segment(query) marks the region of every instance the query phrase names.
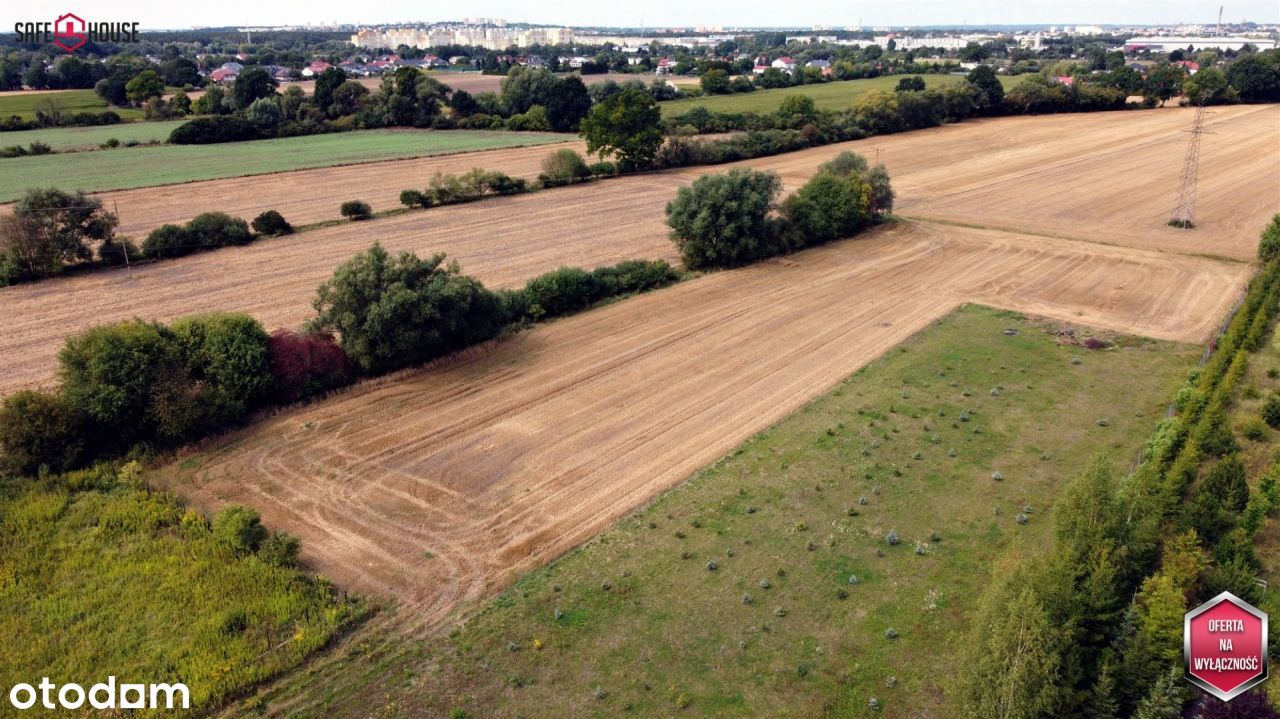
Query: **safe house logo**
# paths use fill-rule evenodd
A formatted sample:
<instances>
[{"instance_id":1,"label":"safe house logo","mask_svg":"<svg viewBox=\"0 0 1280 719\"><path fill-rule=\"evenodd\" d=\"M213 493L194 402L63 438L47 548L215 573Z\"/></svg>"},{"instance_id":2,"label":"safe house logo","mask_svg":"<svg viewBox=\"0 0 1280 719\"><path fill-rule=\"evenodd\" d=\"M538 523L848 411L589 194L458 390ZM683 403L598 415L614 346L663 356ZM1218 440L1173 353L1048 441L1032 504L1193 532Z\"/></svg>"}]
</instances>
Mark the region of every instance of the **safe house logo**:
<instances>
[{"instance_id":1,"label":"safe house logo","mask_svg":"<svg viewBox=\"0 0 1280 719\"><path fill-rule=\"evenodd\" d=\"M18 43L31 42L51 43L70 53L91 42L138 43L138 21L112 22L89 22L72 12L61 14L54 22L16 22L14 27Z\"/></svg>"}]
</instances>

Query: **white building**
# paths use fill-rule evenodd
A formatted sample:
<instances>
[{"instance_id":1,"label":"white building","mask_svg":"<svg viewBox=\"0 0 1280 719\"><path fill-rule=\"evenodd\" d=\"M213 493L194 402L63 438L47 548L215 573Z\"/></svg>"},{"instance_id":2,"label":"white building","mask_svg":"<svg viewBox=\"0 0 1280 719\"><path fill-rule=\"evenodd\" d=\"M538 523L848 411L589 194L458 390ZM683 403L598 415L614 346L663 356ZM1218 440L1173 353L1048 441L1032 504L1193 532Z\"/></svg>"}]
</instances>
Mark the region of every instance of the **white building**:
<instances>
[{"instance_id":1,"label":"white building","mask_svg":"<svg viewBox=\"0 0 1280 719\"><path fill-rule=\"evenodd\" d=\"M395 48L401 45L418 48L435 47L452 44L487 48L493 50L503 50L511 46L526 47L536 44L571 44L574 39L572 28L546 27L519 29L509 29L489 19L491 23L485 25L437 26L426 28L397 28L361 30L351 36L350 43L363 49Z\"/></svg>"},{"instance_id":2,"label":"white building","mask_svg":"<svg viewBox=\"0 0 1280 719\"><path fill-rule=\"evenodd\" d=\"M1167 36L1165 37L1132 37L1125 41L1124 48L1125 52L1136 52L1149 49L1153 52L1166 53L1180 49L1184 50L1191 47L1197 50L1230 50L1239 51L1246 44L1250 44L1261 50L1269 50L1276 47L1275 40L1246 37L1237 37Z\"/></svg>"}]
</instances>

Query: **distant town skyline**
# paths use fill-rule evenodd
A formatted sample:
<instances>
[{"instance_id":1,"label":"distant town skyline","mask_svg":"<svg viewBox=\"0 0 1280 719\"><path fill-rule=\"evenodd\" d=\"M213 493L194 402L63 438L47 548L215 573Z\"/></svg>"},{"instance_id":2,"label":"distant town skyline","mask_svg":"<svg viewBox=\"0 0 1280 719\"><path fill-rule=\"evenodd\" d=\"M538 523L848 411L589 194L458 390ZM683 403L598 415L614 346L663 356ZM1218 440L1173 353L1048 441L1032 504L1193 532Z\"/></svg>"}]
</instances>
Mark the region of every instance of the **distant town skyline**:
<instances>
[{"instance_id":1,"label":"distant town skyline","mask_svg":"<svg viewBox=\"0 0 1280 719\"><path fill-rule=\"evenodd\" d=\"M855 3L821 0L806 3L712 2L690 3L685 0L654 0L633 4L572 0L535 4L507 0L429 5L410 0L389 0L371 5L327 0L279 0L269 3L235 0L207 3L142 0L126 3L97 1L37 0L7 6L3 12L6 30L12 33L14 21L49 21L70 10L90 21L139 21L142 31L207 26L252 26L409 23L454 20L470 17L502 18L508 21L558 26L662 27L809 27L815 25L842 27L861 24L865 27L951 25L1062 25L1211 24L1217 21L1219 4L1181 0L1080 0L1074 3L1003 0L975 3L965 0L906 0L890 3ZM1273 0L1237 0L1224 4L1223 22L1251 21L1266 24L1280 23L1280 4Z\"/></svg>"}]
</instances>

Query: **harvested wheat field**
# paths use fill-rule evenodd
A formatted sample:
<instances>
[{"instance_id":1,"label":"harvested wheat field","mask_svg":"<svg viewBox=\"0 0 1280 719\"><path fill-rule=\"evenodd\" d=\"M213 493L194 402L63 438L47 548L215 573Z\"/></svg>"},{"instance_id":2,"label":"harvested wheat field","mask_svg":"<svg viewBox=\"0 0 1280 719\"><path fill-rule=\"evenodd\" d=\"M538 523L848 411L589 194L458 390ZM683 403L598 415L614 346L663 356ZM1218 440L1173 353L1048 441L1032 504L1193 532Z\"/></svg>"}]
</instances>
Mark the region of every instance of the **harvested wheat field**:
<instances>
[{"instance_id":1,"label":"harvested wheat field","mask_svg":"<svg viewBox=\"0 0 1280 719\"><path fill-rule=\"evenodd\" d=\"M409 621L424 630L433 627L460 602L486 595L511 578L562 553L794 410L960 303L974 301L1163 339L1203 340L1238 295L1252 268L1203 258L919 222L904 222L849 241L740 270L717 273L521 333L442 364L365 384L329 400L260 423L164 471L165 483L206 510L237 502L258 508L267 524L300 534L308 564L348 588L400 600Z\"/></svg>"},{"instance_id":2,"label":"harvested wheat field","mask_svg":"<svg viewBox=\"0 0 1280 719\"><path fill-rule=\"evenodd\" d=\"M820 164L846 148L873 156L877 146L893 177L900 214L1043 232L1052 235L1187 253L1251 258L1258 230L1280 206L1280 166L1256 145L1280 146L1280 106L1216 108L1202 152L1199 228L1189 232L1164 225L1181 168L1181 145L1192 113L1178 109L987 120L819 148L743 163L780 171L789 190L806 181ZM0 357L9 369L0 378L0 394L52 381L57 351L65 337L94 324L138 316L159 319L213 309L250 311L269 327L296 324L308 318L315 287L341 262L378 239L390 248L426 254L443 251L460 260L465 270L496 286L507 286L561 265L593 266L629 258L674 257L663 220L663 209L678 187L706 172L725 172L726 166L640 175L462 206L435 208L362 223L347 223L297 235L135 268L132 276L117 270L0 289L0 311L15 319L0 341ZM153 226L217 208L247 217L274 207L295 223L332 218L338 204L356 194L378 208L393 205L403 186L424 186L435 170L456 171L476 165L517 174L534 174L549 146L288 173L107 194L108 204L118 203L126 226ZM1117 185L1112 176L1148 161L1148 181ZM963 190L983 184L1002 188L1004 195ZM1071 192L1054 192L1063 181L1071 183ZM1044 217L1072 217L1070 221L1048 221ZM1171 146L1164 157L1155 148Z\"/></svg>"},{"instance_id":3,"label":"harvested wheat field","mask_svg":"<svg viewBox=\"0 0 1280 719\"><path fill-rule=\"evenodd\" d=\"M818 165L845 149L880 157L890 170L899 198L899 214L1074 237L1087 240L1251 260L1257 229L1280 203L1280 106L1227 106L1211 110L1202 146L1199 194L1199 228L1191 234L1165 225L1177 192L1191 111L1178 108L1086 114L989 119L823 147L739 163L779 171L790 189L806 181ZM476 166L531 178L539 172L541 159L561 145L478 152L445 157L375 163L99 194L107 206L118 205L124 233L139 236L166 222L184 221L201 212L217 210L250 219L266 209L276 209L297 224L335 219L338 203L357 195L377 209L396 208L401 188L425 185L434 172L461 172ZM725 171L727 166L673 171L684 183L705 172ZM584 152L583 142L565 146Z\"/></svg>"},{"instance_id":4,"label":"harvested wheat field","mask_svg":"<svg viewBox=\"0 0 1280 719\"><path fill-rule=\"evenodd\" d=\"M423 256L442 251L460 262L464 270L494 287L518 285L533 276L566 264L588 268L634 258L677 258L662 224L661 206L673 191L665 178L649 176L584 188L575 187L401 214L377 220L343 224L168 261L141 265L130 271L117 269L0 289L0 313L11 318L9 331L0 336L0 360L6 368L0 379L0 395L53 380L57 354L66 336L94 325L137 317L164 320L201 311L228 310L250 312L270 328L299 325L313 315L310 305L318 285L331 276L335 267L378 240L390 251L411 251Z\"/></svg>"},{"instance_id":5,"label":"harvested wheat field","mask_svg":"<svg viewBox=\"0 0 1280 719\"><path fill-rule=\"evenodd\" d=\"M907 217L920 217L1107 243L1250 260L1254 258L1258 231L1280 207L1280 105L1257 105L1210 108L1201 147L1196 230L1180 230L1166 225L1176 199L1193 110L1180 108L981 120L824 147L744 163L780 171L789 189L806 181L816 165L841 149L852 149L874 160L876 149L889 170L899 199L894 212Z\"/></svg>"}]
</instances>

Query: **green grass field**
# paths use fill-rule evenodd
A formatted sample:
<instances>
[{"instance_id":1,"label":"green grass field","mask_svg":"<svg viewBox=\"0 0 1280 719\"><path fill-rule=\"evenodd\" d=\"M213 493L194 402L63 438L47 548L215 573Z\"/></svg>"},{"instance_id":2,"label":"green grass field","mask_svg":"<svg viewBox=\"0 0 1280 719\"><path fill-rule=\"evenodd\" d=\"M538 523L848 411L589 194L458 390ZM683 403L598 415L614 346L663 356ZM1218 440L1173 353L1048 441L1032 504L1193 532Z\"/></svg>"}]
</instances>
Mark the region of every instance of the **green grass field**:
<instances>
[{"instance_id":1,"label":"green grass field","mask_svg":"<svg viewBox=\"0 0 1280 719\"><path fill-rule=\"evenodd\" d=\"M87 687L114 674L119 682L183 682L189 686L193 710L216 705L235 693L298 664L366 611L327 585L295 570L273 566L252 555L239 558L219 545L203 520L167 495L149 492L128 480L114 483L110 471L104 487L73 489L60 480L6 479L0 483L0 632L5 641L0 657L0 687L22 682L37 684L45 675L59 684L74 682Z\"/></svg>"},{"instance_id":2,"label":"green grass field","mask_svg":"<svg viewBox=\"0 0 1280 719\"><path fill-rule=\"evenodd\" d=\"M187 120L173 120L175 121L132 122L106 126L42 128L34 130L0 133L0 146L20 145L25 147L36 141L47 143L56 151L60 152L77 150L98 149L103 143L112 138L119 140L122 144L132 141L140 143L166 142L172 130Z\"/></svg>"},{"instance_id":3,"label":"green grass field","mask_svg":"<svg viewBox=\"0 0 1280 719\"><path fill-rule=\"evenodd\" d=\"M745 112L768 113L776 111L780 106L783 98L790 94L804 94L813 98L820 109L835 110L851 107L857 97L867 92L878 90L893 91L904 75L894 75L875 78L832 82L769 90L759 90L749 93L710 96L669 101L660 104L664 118L677 116L696 106L702 106L716 112ZM920 76L926 79L926 87L937 87L962 81L963 76L929 74ZM1006 89L1018 83L1023 76L1000 78Z\"/></svg>"},{"instance_id":4,"label":"green grass field","mask_svg":"<svg viewBox=\"0 0 1280 719\"><path fill-rule=\"evenodd\" d=\"M1112 348L1093 351L1061 341L1053 326L1000 311L970 305L953 313L583 547L523 579L444 639L422 643L369 639L356 654L326 658L320 676L290 677L268 693L265 700L292 702L319 682L330 689L306 701L298 716L363 716L370 706L387 707L384 717L427 715L481 717L696 717L947 716L940 689L954 643L996 560L1014 545L1036 552L1052 540L1052 506L1059 490L1096 452L1108 453L1124 473L1200 352L1196 347L1111 335ZM1014 518L1029 505L1031 520L1022 526ZM879 713L867 708L871 696L885 704ZM884 541L891 529L902 539L896 547Z\"/></svg>"},{"instance_id":5,"label":"green grass field","mask_svg":"<svg viewBox=\"0 0 1280 719\"><path fill-rule=\"evenodd\" d=\"M51 92L29 92L0 95L0 118L15 115L27 120L34 119L36 110L45 108L49 103L54 103L63 113L98 112L110 109L118 114L125 120L140 119L143 115L142 109L132 108L112 108L91 89L82 89ZM0 134L0 144L14 144L3 141L3 134Z\"/></svg>"},{"instance_id":6,"label":"green grass field","mask_svg":"<svg viewBox=\"0 0 1280 719\"><path fill-rule=\"evenodd\" d=\"M565 141L566 136L550 133L469 131L373 130L223 144L145 147L99 152L0 159L0 201L14 201L28 188L54 186L64 190L104 191L349 164Z\"/></svg>"}]
</instances>

